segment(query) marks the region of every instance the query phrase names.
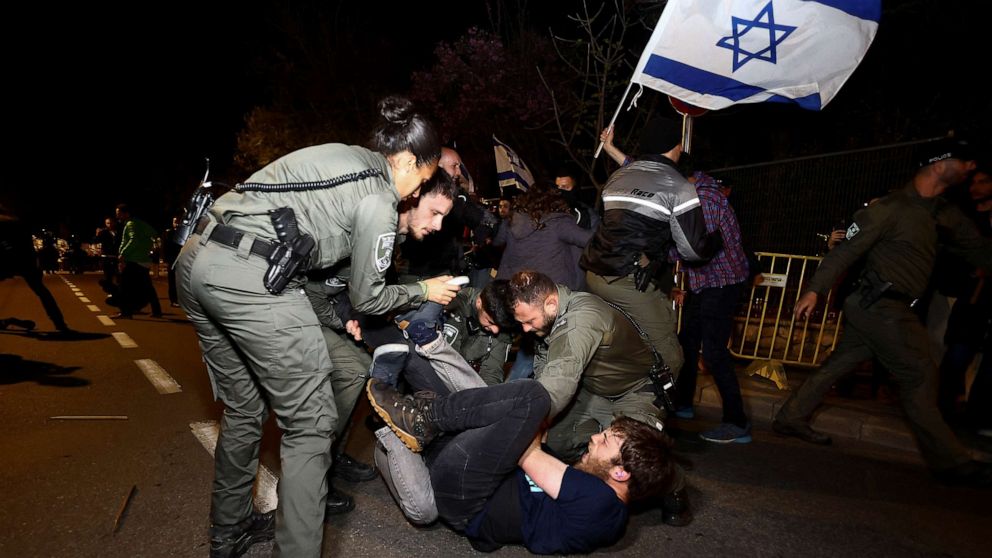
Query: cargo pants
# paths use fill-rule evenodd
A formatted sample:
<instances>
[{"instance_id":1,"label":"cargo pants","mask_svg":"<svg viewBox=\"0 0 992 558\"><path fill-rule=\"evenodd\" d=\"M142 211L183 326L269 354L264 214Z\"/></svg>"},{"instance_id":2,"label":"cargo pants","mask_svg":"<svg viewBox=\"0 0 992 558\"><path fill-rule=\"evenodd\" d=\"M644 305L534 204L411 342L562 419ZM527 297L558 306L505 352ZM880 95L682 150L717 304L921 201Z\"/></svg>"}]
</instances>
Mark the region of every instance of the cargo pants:
<instances>
[{"instance_id":1,"label":"cargo pants","mask_svg":"<svg viewBox=\"0 0 992 558\"><path fill-rule=\"evenodd\" d=\"M331 463L330 447L338 420L331 380L332 367L319 322L300 285L292 284L279 295L267 293L262 280L268 265L265 259L249 252L255 236L246 233L236 249L207 240L212 224L200 234L190 237L176 263L180 302L195 327L215 396L225 404L215 456L215 473L210 517L214 526L233 526L252 512L252 487L257 474L260 439L270 405L283 432L280 451L281 473L278 489L279 503L276 514L276 554L289 557L320 557L327 488L326 475Z\"/></svg>"}]
</instances>

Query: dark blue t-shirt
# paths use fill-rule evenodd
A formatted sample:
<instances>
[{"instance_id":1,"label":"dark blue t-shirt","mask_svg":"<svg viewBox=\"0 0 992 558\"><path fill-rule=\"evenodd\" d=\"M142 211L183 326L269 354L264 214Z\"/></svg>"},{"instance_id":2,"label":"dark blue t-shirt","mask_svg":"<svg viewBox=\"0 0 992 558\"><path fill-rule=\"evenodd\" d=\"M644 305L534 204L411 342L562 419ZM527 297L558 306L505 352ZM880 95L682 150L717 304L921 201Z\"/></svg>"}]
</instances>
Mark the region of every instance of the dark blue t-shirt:
<instances>
[{"instance_id":1,"label":"dark blue t-shirt","mask_svg":"<svg viewBox=\"0 0 992 558\"><path fill-rule=\"evenodd\" d=\"M466 532L470 537L477 536L482 522L499 523L501 519L518 521L523 543L531 552L542 554L562 554L585 553L613 544L623 535L628 515L627 507L603 480L568 466L565 472L557 500L553 499L537 486L519 468L516 475L520 512L519 520L513 513L501 513L488 507L471 521ZM490 531L514 532L518 526L490 526Z\"/></svg>"}]
</instances>

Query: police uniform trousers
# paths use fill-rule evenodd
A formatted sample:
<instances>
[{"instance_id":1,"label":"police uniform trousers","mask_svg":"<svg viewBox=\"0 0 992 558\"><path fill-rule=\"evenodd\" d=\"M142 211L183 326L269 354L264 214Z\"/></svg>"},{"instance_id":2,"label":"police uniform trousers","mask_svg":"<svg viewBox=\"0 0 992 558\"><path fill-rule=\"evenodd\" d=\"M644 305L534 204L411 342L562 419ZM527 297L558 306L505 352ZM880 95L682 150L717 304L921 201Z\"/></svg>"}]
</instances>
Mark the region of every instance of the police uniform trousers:
<instances>
[{"instance_id":1,"label":"police uniform trousers","mask_svg":"<svg viewBox=\"0 0 992 558\"><path fill-rule=\"evenodd\" d=\"M213 225L188 240L176 264L180 302L196 329L214 393L225 405L215 456L215 472L211 510L212 525L219 526L234 525L252 512L252 488L258 468L259 447L268 404L271 408L283 433L280 452L281 475L278 487L279 503L276 514L276 554L292 558L320 556L327 489L326 475L331 463L330 449L337 418L331 383L331 363L316 315L302 289L292 284L279 295L268 294L262 283L268 264L263 257L249 253L255 236L246 233L236 249L207 240Z\"/></svg>"},{"instance_id":2,"label":"police uniform trousers","mask_svg":"<svg viewBox=\"0 0 992 558\"><path fill-rule=\"evenodd\" d=\"M949 468L969 461L970 456L943 420L937 408L937 370L932 358L927 330L906 302L882 297L866 310L859 304L862 294L854 293L845 300L844 309L846 320L843 335L836 348L819 370L812 374L796 392L789 398L776 418L787 423L803 422L821 402L825 394L835 382L864 361L874 356L889 370L899 387L899 398L918 443L922 456L931 468L937 470Z\"/></svg>"},{"instance_id":3,"label":"police uniform trousers","mask_svg":"<svg viewBox=\"0 0 992 558\"><path fill-rule=\"evenodd\" d=\"M668 295L652 285L645 292L637 291L632 274L624 277L601 276L591 272L586 272L588 291L621 308L631 316L648 336L652 344L670 368L673 375L677 375L683 364L683 353L677 335L677 314L672 307L672 302Z\"/></svg>"},{"instance_id":4,"label":"police uniform trousers","mask_svg":"<svg viewBox=\"0 0 992 558\"><path fill-rule=\"evenodd\" d=\"M331 381L338 418L335 430L335 440L339 440L338 451L343 449L343 437L348 426L350 417L359 398L363 392L371 363L371 357L365 349L355 344L350 338L331 329L322 326L321 330L332 364Z\"/></svg>"}]
</instances>

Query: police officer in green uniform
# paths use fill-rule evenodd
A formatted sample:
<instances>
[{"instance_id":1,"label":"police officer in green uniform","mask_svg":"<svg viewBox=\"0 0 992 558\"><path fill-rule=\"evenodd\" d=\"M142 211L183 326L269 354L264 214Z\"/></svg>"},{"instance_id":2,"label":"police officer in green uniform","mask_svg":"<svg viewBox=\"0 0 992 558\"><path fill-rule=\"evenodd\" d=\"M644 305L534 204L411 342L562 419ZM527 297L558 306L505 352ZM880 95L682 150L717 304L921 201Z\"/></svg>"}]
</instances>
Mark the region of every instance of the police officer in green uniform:
<instances>
[{"instance_id":1,"label":"police officer in green uniform","mask_svg":"<svg viewBox=\"0 0 992 558\"><path fill-rule=\"evenodd\" d=\"M846 318L844 334L832 355L787 401L773 421L773 429L782 434L795 436L812 443L829 444L831 438L810 428L807 420L832 385L862 362L874 356L890 371L900 388L900 399L925 461L939 480L950 483L989 484L992 480L992 467L974 462L941 417L936 404L937 369L931 355L927 332L912 308L923 293L932 274L938 243L977 266L992 271L992 242L981 237L971 221L939 195L949 187L965 180L974 166L965 141L944 139L925 146L926 153L909 185L857 213L847 232L847 239L826 256L795 308L797 318L807 318L843 271L863 257L865 261L859 289L847 297L843 307Z\"/></svg>"},{"instance_id":2,"label":"police officer in green uniform","mask_svg":"<svg viewBox=\"0 0 992 558\"><path fill-rule=\"evenodd\" d=\"M572 291L566 287L554 284L549 277L534 271L521 271L510 279L508 304L525 332L532 332L542 340L536 344L534 378L545 387L551 398L549 417L557 419L548 432L547 445L565 462L574 462L582 455L591 436L607 428L616 416L627 416L662 430L663 420L659 408L654 404L656 392L648 373L655 363L655 356L629 317L593 294ZM666 497L665 522L674 525L686 525L691 519L680 473L675 493Z\"/></svg>"},{"instance_id":3,"label":"police officer in green uniform","mask_svg":"<svg viewBox=\"0 0 992 558\"><path fill-rule=\"evenodd\" d=\"M321 330L332 365L331 382L338 419L334 434L336 450L334 454L330 477L339 476L350 482L372 480L377 476L374 468L356 460L344 452L349 419L366 381L371 358L368 352L347 335L346 326L334 310L334 302L338 296L347 296L348 284L330 272L326 277L313 274L309 275L305 290L321 326ZM354 499L336 490L329 477L325 511L328 516L343 513L354 509Z\"/></svg>"},{"instance_id":4,"label":"police officer in green uniform","mask_svg":"<svg viewBox=\"0 0 992 558\"><path fill-rule=\"evenodd\" d=\"M383 275L390 263L397 229L397 203L416 193L435 171L441 148L433 127L406 99L391 97L380 102L381 121L374 133L370 149L336 144L314 146L291 153L266 166L230 192L219 197L184 247L176 263L180 302L196 329L214 393L225 405L215 457L215 476L211 509L211 556L240 556L254 542L271 537L271 519L252 514L252 487L257 472L259 444L268 406L275 412L281 430L281 473L275 533L277 554L295 557L317 557L321 552L327 473L331 459L330 447L338 417L334 402L330 375L332 368L318 320L302 288L303 277L293 277L277 295L267 288L266 276L272 277L269 258L281 251L276 241L288 232L285 220L278 233L270 212L290 207L295 214L295 238L311 237L314 243L308 254L311 268L328 268L349 257L353 268L350 296L356 310L377 314L430 299L445 305L455 293L441 281L429 280L417 284L386 286Z\"/></svg>"},{"instance_id":5,"label":"police officer in green uniform","mask_svg":"<svg viewBox=\"0 0 992 558\"><path fill-rule=\"evenodd\" d=\"M483 308L482 289L467 287L461 290L445 308L445 318L442 334L451 347L461 355L465 360L479 375L488 386L504 382L504 368L513 339L507 332L502 332Z\"/></svg>"}]
</instances>

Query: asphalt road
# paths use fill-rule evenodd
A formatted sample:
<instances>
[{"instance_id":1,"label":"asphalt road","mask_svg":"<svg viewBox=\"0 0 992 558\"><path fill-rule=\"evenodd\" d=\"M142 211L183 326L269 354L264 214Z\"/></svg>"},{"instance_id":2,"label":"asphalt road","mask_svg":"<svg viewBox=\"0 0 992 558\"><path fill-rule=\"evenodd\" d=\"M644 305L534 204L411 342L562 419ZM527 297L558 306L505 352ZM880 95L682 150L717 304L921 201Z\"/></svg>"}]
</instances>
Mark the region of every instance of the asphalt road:
<instances>
[{"instance_id":1,"label":"asphalt road","mask_svg":"<svg viewBox=\"0 0 992 558\"><path fill-rule=\"evenodd\" d=\"M0 335L0 557L206 556L212 459L189 425L219 419L221 407L213 401L192 328L163 296L166 319L151 319L147 314L105 326L98 317L114 314L97 285L98 274L47 276L44 280L58 301L70 326L83 333L73 338L55 337L38 301L20 278L0 282L0 318L14 316L38 322L34 333L11 326ZM853 441L825 448L775 436L765 424L756 424L754 444L717 447L698 440L694 433L712 425L712 419L687 422L676 436L683 456L691 462L690 491L697 519L687 528L663 526L658 510L650 509L633 515L626 537L617 546L598 552L633 557L666 555L689 556L989 556L985 538L991 531L990 492L935 485L916 456ZM340 482L340 488L356 497L357 510L326 525L324 556L444 557L476 554L464 540L444 527L416 528L406 523L380 480L356 485ZM372 435L359 420L369 411L363 402L349 442L349 454L370 460ZM182 391L160 393L135 362L152 360L173 379ZM278 430L270 420L262 452L262 464L278 475ZM50 418L61 415L127 417L109 419L63 420ZM254 548L248 556L268 556L271 543ZM527 555L521 548L498 550L498 556ZM126 333L136 346L124 349L122 336L112 333Z\"/></svg>"}]
</instances>

